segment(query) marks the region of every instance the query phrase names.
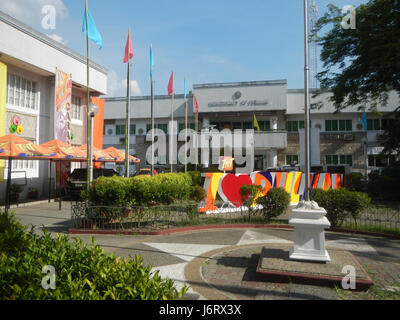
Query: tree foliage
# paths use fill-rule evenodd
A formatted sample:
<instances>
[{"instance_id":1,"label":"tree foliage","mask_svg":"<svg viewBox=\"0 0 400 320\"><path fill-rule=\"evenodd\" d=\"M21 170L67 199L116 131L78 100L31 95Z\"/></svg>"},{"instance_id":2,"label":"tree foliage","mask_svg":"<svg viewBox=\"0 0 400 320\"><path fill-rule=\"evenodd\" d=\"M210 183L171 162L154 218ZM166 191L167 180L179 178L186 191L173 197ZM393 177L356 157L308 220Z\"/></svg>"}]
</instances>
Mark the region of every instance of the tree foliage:
<instances>
[{"instance_id":1,"label":"tree foliage","mask_svg":"<svg viewBox=\"0 0 400 320\"><path fill-rule=\"evenodd\" d=\"M318 38L317 42L322 46L321 57L324 70L317 75L321 85L321 89L329 89L333 94L331 99L338 111L352 105L364 105L368 102L372 109L376 109L377 103L386 105L390 89L400 93L400 0L372 0L365 4L360 5L356 10L356 29L344 29L341 24L344 16L341 9L332 4L328 5L328 12L317 21L314 32L321 32L323 28L333 24L333 28L323 36Z\"/></svg>"}]
</instances>

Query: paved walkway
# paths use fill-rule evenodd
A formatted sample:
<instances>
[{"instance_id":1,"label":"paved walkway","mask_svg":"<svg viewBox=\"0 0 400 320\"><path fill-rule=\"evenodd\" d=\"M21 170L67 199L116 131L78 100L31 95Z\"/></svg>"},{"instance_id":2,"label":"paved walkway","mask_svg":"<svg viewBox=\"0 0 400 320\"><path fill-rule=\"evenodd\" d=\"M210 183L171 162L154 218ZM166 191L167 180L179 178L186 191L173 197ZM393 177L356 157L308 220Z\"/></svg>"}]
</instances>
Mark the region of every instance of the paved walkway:
<instances>
[{"instance_id":1,"label":"paved walkway","mask_svg":"<svg viewBox=\"0 0 400 320\"><path fill-rule=\"evenodd\" d=\"M155 236L95 235L96 242L108 252L113 252L119 256L127 257L141 254L145 264L149 264L163 276L173 279L179 288L185 284L191 286L185 299L216 299L220 300L259 299L375 299L374 292L360 293L353 293L343 290L318 286L266 282L264 278L255 272L262 247L280 244L292 245L294 231L281 229L211 229ZM352 252L377 284L380 294L390 294L400 286L400 240L326 232L327 249L336 248ZM57 203L45 203L13 209L23 224L43 225L53 232L66 232L69 226L70 208L68 203L63 203L63 209L59 212ZM90 244L90 235L71 235L75 237L79 237L85 242ZM394 297L399 299L400 295Z\"/></svg>"}]
</instances>

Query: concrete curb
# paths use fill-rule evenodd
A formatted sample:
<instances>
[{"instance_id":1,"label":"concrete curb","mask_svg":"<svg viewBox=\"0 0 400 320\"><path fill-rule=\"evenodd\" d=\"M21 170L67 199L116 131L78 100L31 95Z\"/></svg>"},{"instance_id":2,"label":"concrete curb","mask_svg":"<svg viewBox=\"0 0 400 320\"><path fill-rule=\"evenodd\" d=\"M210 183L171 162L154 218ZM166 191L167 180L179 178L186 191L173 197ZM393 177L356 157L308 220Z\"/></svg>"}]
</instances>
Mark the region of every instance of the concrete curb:
<instances>
[{"instance_id":1,"label":"concrete curb","mask_svg":"<svg viewBox=\"0 0 400 320\"><path fill-rule=\"evenodd\" d=\"M267 224L263 225L259 224L228 224L224 225L209 225L193 226L170 229L163 230L157 231L141 231L139 230L135 231L113 230L100 230L92 229L94 230L72 228L68 229L68 233L73 234L91 234L114 235L166 235L193 231L213 229L230 229L253 228L280 229L291 229L292 231L293 227L287 224ZM378 237L383 237L395 239L400 239L400 235L394 235L385 233L373 232L357 230L337 228L331 228L325 231L328 232L347 233L351 234L364 235Z\"/></svg>"}]
</instances>

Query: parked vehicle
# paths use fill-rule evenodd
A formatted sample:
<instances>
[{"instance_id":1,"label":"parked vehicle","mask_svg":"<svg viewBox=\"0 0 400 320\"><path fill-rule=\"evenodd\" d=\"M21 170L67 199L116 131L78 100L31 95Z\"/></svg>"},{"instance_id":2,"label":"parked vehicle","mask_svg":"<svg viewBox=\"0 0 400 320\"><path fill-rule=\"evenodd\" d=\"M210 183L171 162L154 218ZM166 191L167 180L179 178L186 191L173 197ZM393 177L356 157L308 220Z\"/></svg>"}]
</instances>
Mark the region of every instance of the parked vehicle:
<instances>
[{"instance_id":1,"label":"parked vehicle","mask_svg":"<svg viewBox=\"0 0 400 320\"><path fill-rule=\"evenodd\" d=\"M70 196L72 200L79 200L81 191L86 188L87 178L87 168L80 168L74 170L69 177L67 181L66 189L66 193ZM93 180L101 176L110 177L115 175L119 175L118 172L113 169L97 168L93 168Z\"/></svg>"},{"instance_id":2,"label":"parked vehicle","mask_svg":"<svg viewBox=\"0 0 400 320\"><path fill-rule=\"evenodd\" d=\"M137 175L152 175L151 169L149 168L143 168L139 170L136 174Z\"/></svg>"}]
</instances>

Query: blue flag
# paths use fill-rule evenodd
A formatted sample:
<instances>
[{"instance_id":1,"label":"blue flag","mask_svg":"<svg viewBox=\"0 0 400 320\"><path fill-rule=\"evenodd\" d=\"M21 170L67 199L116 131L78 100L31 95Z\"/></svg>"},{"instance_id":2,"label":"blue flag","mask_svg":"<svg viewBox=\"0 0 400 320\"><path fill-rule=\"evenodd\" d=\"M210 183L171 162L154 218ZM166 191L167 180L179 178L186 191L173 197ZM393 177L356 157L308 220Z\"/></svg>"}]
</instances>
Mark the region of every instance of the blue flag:
<instances>
[{"instance_id":1,"label":"blue flag","mask_svg":"<svg viewBox=\"0 0 400 320\"><path fill-rule=\"evenodd\" d=\"M186 79L184 79L184 99L186 99Z\"/></svg>"},{"instance_id":2,"label":"blue flag","mask_svg":"<svg viewBox=\"0 0 400 320\"><path fill-rule=\"evenodd\" d=\"M367 130L367 125L366 112L364 111L362 115L362 119L361 120L364 130Z\"/></svg>"},{"instance_id":3,"label":"blue flag","mask_svg":"<svg viewBox=\"0 0 400 320\"><path fill-rule=\"evenodd\" d=\"M88 11L87 15L88 17L88 31L89 29L88 35L89 39L93 41L97 44L99 45L100 49L102 48L103 44L101 35L98 30L92 17L89 10ZM82 30L86 35L86 8L85 8L83 24L83 28Z\"/></svg>"},{"instance_id":4,"label":"blue flag","mask_svg":"<svg viewBox=\"0 0 400 320\"><path fill-rule=\"evenodd\" d=\"M150 73L152 74L153 69L154 65L153 53L152 52L152 47L150 47Z\"/></svg>"}]
</instances>

